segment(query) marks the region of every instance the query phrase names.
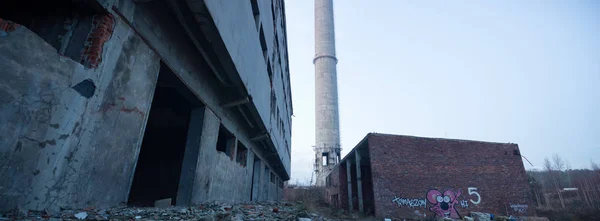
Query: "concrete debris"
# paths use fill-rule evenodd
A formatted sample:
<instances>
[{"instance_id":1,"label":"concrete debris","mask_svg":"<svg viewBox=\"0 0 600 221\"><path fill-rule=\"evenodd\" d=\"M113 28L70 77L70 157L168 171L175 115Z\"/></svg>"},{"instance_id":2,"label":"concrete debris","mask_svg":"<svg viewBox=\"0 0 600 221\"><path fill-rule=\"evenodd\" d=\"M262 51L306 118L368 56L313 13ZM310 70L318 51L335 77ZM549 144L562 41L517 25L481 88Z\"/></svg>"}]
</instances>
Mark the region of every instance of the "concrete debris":
<instances>
[{"instance_id":1,"label":"concrete debris","mask_svg":"<svg viewBox=\"0 0 600 221\"><path fill-rule=\"evenodd\" d=\"M154 204L154 206L160 208L164 208L168 207L172 205L172 201L171 198L165 198L167 199L156 200Z\"/></svg>"},{"instance_id":2,"label":"concrete debris","mask_svg":"<svg viewBox=\"0 0 600 221\"><path fill-rule=\"evenodd\" d=\"M357 220L365 221L372 220L383 220L370 217L361 217L357 215L344 213L326 208L317 207L307 212L306 205L302 203L291 203L287 202L277 203L272 202L239 204L226 204L215 202L188 207L170 206L165 208L147 207L134 207L118 206L106 209L93 208L93 207L78 210L64 209L59 212L39 211L30 211L22 209L17 209L11 210L9 214L4 212L0 216L0 221L11 220L55 221L64 220L125 220L129 221L154 220L166 220L189 221L193 220L206 221L248 221L271 220L300 221L334 221ZM483 220L488 221L491 215L486 213L471 213L470 216L463 217L464 221ZM385 221L399 221L404 219L390 219L386 218ZM507 219L498 219L509 221L508 216ZM517 220L530 220L520 218ZM537 221L544 221L542 220L530 219ZM481 217L488 217L487 220ZM444 218L439 218L439 220L444 220Z\"/></svg>"},{"instance_id":3,"label":"concrete debris","mask_svg":"<svg viewBox=\"0 0 600 221\"><path fill-rule=\"evenodd\" d=\"M476 221L487 221L491 220L491 215L487 213L477 212L470 212L470 216Z\"/></svg>"},{"instance_id":4,"label":"concrete debris","mask_svg":"<svg viewBox=\"0 0 600 221\"><path fill-rule=\"evenodd\" d=\"M355 220L354 216L337 216L331 219L331 214L323 211L307 211L304 205L297 203L281 202L283 203L273 202L238 204L233 205L214 202L189 207L173 206L169 206L160 208L154 207L133 207L119 206L105 209L95 208L89 208L77 210L65 209L59 212L37 211L33 211L21 210L21 212L13 211L9 214L4 214L7 218L0 217L0 221L7 220L51 220L55 221L60 220L129 220L169 220L186 221L190 220L213 221L252 221L265 220L320 221Z\"/></svg>"},{"instance_id":5,"label":"concrete debris","mask_svg":"<svg viewBox=\"0 0 600 221\"><path fill-rule=\"evenodd\" d=\"M87 218L88 216L87 212L78 212L80 213L76 213L74 216L78 219L83 220Z\"/></svg>"}]
</instances>

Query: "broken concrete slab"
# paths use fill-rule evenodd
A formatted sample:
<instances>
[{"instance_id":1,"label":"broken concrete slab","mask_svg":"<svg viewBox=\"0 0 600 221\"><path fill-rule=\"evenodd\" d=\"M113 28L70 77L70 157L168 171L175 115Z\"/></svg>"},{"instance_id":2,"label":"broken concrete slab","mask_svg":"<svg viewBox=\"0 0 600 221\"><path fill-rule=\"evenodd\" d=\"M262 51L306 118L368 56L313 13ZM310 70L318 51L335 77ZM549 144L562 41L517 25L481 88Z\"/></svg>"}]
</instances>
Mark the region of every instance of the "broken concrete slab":
<instances>
[{"instance_id":1,"label":"broken concrete slab","mask_svg":"<svg viewBox=\"0 0 600 221\"><path fill-rule=\"evenodd\" d=\"M155 201L154 206L154 207L161 208L166 208L172 205L172 201L171 198L165 198L167 199L163 199Z\"/></svg>"}]
</instances>

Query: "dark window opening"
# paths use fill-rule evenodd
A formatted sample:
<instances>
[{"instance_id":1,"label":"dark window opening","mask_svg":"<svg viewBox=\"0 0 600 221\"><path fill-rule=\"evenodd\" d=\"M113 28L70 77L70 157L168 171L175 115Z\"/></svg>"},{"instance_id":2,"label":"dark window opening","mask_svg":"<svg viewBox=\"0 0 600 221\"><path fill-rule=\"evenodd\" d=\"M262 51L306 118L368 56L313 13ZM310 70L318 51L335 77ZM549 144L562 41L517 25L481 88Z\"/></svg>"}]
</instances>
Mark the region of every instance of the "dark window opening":
<instances>
[{"instance_id":1,"label":"dark window opening","mask_svg":"<svg viewBox=\"0 0 600 221\"><path fill-rule=\"evenodd\" d=\"M329 164L328 159L328 153L322 153L322 164L323 166L327 166Z\"/></svg>"},{"instance_id":2,"label":"dark window opening","mask_svg":"<svg viewBox=\"0 0 600 221\"><path fill-rule=\"evenodd\" d=\"M267 46L265 38L265 35L262 27L260 27L259 35L261 48L262 50L264 59L267 63L267 67L269 68L268 59Z\"/></svg>"},{"instance_id":3,"label":"dark window opening","mask_svg":"<svg viewBox=\"0 0 600 221\"><path fill-rule=\"evenodd\" d=\"M135 173L129 196L128 204L136 206L153 206L155 201L170 198L172 203L176 203L177 192L178 190L187 138L188 128L190 121L191 111L194 106L184 95L185 91L191 93L171 71L161 62L160 72L151 107L135 171ZM174 82L183 86L172 86Z\"/></svg>"},{"instance_id":4,"label":"dark window opening","mask_svg":"<svg viewBox=\"0 0 600 221\"><path fill-rule=\"evenodd\" d=\"M267 72L269 77L270 83L270 87L273 88L273 73L272 71L270 62L267 62Z\"/></svg>"},{"instance_id":5,"label":"dark window opening","mask_svg":"<svg viewBox=\"0 0 600 221\"><path fill-rule=\"evenodd\" d=\"M260 26L260 16L258 6L257 0L249 0L251 1L252 11L255 22L255 24L257 29L257 31Z\"/></svg>"},{"instance_id":6,"label":"dark window opening","mask_svg":"<svg viewBox=\"0 0 600 221\"><path fill-rule=\"evenodd\" d=\"M270 173L270 182L274 184L275 182L275 177L274 173Z\"/></svg>"},{"instance_id":7,"label":"dark window opening","mask_svg":"<svg viewBox=\"0 0 600 221\"><path fill-rule=\"evenodd\" d=\"M228 156L233 160L234 153L235 149L235 138L232 133L227 130L224 126L220 126L216 149L221 152L225 153Z\"/></svg>"},{"instance_id":8,"label":"dark window opening","mask_svg":"<svg viewBox=\"0 0 600 221\"><path fill-rule=\"evenodd\" d=\"M107 13L92 1L77 1L67 0L45 1L21 0L17 1L9 1L3 2L0 8L0 18L14 22L24 26L35 33L50 45L56 49L58 53L66 56L76 61L81 63L81 59L86 42L93 27L93 21L94 15Z\"/></svg>"},{"instance_id":9,"label":"dark window opening","mask_svg":"<svg viewBox=\"0 0 600 221\"><path fill-rule=\"evenodd\" d=\"M275 29L276 25L275 27L276 22L275 11L275 5L276 1L274 1L271 6L272 17L274 30L277 30Z\"/></svg>"},{"instance_id":10,"label":"dark window opening","mask_svg":"<svg viewBox=\"0 0 600 221\"><path fill-rule=\"evenodd\" d=\"M238 140L237 147L236 162L243 166L244 167L246 167L247 161L248 149L239 141Z\"/></svg>"},{"instance_id":11,"label":"dark window opening","mask_svg":"<svg viewBox=\"0 0 600 221\"><path fill-rule=\"evenodd\" d=\"M274 116L278 116L275 114L277 114L276 111L277 111L276 104L276 97L275 92L272 88L271 93L271 103L270 101L271 107L271 112Z\"/></svg>"}]
</instances>

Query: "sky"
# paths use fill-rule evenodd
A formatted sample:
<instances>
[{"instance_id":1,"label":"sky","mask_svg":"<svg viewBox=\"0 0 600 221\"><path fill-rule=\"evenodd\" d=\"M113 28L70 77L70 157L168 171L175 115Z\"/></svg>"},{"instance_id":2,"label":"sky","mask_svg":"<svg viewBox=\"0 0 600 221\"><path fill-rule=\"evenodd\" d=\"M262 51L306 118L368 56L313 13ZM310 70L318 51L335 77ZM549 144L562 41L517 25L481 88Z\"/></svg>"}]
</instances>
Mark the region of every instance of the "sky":
<instances>
[{"instance_id":1,"label":"sky","mask_svg":"<svg viewBox=\"0 0 600 221\"><path fill-rule=\"evenodd\" d=\"M544 158L557 154L569 162L572 168L588 168L591 161L600 162L600 58L600 1L569 1L535 0L479 1L334 0L338 84L342 157L370 132L487 141L518 144L521 152L534 165L524 162L526 169L542 168ZM311 179L315 134L314 68L312 61L314 54L314 0L286 0L287 32L293 104L291 183L306 183Z\"/></svg>"}]
</instances>

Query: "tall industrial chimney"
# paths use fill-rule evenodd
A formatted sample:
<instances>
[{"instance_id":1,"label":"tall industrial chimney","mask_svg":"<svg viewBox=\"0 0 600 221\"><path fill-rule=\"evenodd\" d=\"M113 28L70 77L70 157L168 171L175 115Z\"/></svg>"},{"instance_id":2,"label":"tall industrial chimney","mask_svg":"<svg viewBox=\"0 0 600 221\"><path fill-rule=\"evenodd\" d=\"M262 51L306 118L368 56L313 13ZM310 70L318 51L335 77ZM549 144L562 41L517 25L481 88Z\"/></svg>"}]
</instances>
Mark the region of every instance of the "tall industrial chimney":
<instances>
[{"instance_id":1,"label":"tall industrial chimney","mask_svg":"<svg viewBox=\"0 0 600 221\"><path fill-rule=\"evenodd\" d=\"M324 186L326 177L334 166L340 161L341 150L340 145L339 118L337 84L337 74L336 69L337 59L335 53L334 17L333 10L333 0L315 0L315 57L313 61L315 68L315 81L316 111L315 115L316 121L316 141L314 149L315 153L315 163L314 167L316 175L316 185L320 186Z\"/></svg>"}]
</instances>

